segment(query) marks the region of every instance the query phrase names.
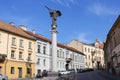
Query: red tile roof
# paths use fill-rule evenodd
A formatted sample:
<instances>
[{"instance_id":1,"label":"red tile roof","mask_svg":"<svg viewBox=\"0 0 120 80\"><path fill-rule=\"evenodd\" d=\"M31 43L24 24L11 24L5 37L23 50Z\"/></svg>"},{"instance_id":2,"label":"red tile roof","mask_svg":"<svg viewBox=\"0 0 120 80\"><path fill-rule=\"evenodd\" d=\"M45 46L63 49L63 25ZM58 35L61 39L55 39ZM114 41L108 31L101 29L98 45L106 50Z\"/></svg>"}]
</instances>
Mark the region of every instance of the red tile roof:
<instances>
[{"instance_id":1,"label":"red tile roof","mask_svg":"<svg viewBox=\"0 0 120 80\"><path fill-rule=\"evenodd\" d=\"M35 40L33 37L24 32L21 28L13 26L14 25L8 24L0 20L0 30L2 30L10 33L24 37L30 39Z\"/></svg>"},{"instance_id":2,"label":"red tile roof","mask_svg":"<svg viewBox=\"0 0 120 80\"><path fill-rule=\"evenodd\" d=\"M31 35L37 38L47 42L51 43L53 42L49 39L41 35L32 33L33 32L25 31L27 33L30 35ZM83 53L79 51L72 47L70 47L66 45L59 43L57 43L57 46L64 48L67 48L69 50L80 53L80 54L85 55Z\"/></svg>"}]
</instances>

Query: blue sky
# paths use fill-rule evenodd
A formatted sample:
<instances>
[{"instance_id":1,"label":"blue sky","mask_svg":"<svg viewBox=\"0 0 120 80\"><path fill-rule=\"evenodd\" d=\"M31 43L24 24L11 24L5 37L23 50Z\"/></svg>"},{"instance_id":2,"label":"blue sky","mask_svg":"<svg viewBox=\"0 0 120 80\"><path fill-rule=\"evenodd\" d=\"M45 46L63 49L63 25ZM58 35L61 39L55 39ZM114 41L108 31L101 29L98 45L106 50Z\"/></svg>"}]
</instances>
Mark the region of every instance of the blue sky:
<instances>
[{"instance_id":1,"label":"blue sky","mask_svg":"<svg viewBox=\"0 0 120 80\"><path fill-rule=\"evenodd\" d=\"M46 5L52 9L60 10L62 14L62 16L57 18L57 25L58 25L57 29L59 33L58 34L58 42L63 43L67 43L74 39L78 40L82 42L88 43L92 43L97 39L102 42L103 41L104 41L108 32L114 23L120 13L120 0L0 0L0 20L2 20L8 23L13 21L16 26L23 25L27 26L28 30L32 31L33 30L37 31L35 32L41 34L50 39L51 39L51 32L50 34L51 26L51 19L47 9L45 8L45 4Z\"/></svg>"}]
</instances>

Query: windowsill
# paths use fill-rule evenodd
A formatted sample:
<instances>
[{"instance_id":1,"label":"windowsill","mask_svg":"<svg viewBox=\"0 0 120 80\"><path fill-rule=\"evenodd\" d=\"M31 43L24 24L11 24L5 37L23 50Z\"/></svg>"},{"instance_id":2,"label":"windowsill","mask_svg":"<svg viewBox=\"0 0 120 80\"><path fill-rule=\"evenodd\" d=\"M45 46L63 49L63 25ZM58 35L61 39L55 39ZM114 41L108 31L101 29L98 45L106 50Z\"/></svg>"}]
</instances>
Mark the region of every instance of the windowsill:
<instances>
[{"instance_id":1,"label":"windowsill","mask_svg":"<svg viewBox=\"0 0 120 80\"><path fill-rule=\"evenodd\" d=\"M24 48L24 46L19 46L20 48Z\"/></svg>"},{"instance_id":2,"label":"windowsill","mask_svg":"<svg viewBox=\"0 0 120 80\"><path fill-rule=\"evenodd\" d=\"M24 47L19 47L19 50L24 50Z\"/></svg>"},{"instance_id":3,"label":"windowsill","mask_svg":"<svg viewBox=\"0 0 120 80\"><path fill-rule=\"evenodd\" d=\"M17 59L15 58L10 58L13 59Z\"/></svg>"},{"instance_id":4,"label":"windowsill","mask_svg":"<svg viewBox=\"0 0 120 80\"><path fill-rule=\"evenodd\" d=\"M33 60L30 60L32 59L26 61L28 61L28 62Z\"/></svg>"},{"instance_id":5,"label":"windowsill","mask_svg":"<svg viewBox=\"0 0 120 80\"><path fill-rule=\"evenodd\" d=\"M32 49L28 48L28 52L32 52Z\"/></svg>"},{"instance_id":6,"label":"windowsill","mask_svg":"<svg viewBox=\"0 0 120 80\"><path fill-rule=\"evenodd\" d=\"M13 75L15 73L10 73Z\"/></svg>"},{"instance_id":7,"label":"windowsill","mask_svg":"<svg viewBox=\"0 0 120 80\"><path fill-rule=\"evenodd\" d=\"M32 48L27 48L30 50L32 50Z\"/></svg>"},{"instance_id":8,"label":"windowsill","mask_svg":"<svg viewBox=\"0 0 120 80\"><path fill-rule=\"evenodd\" d=\"M16 49L18 47L16 45L12 44L11 47L12 48Z\"/></svg>"},{"instance_id":9,"label":"windowsill","mask_svg":"<svg viewBox=\"0 0 120 80\"><path fill-rule=\"evenodd\" d=\"M16 44L11 44L12 46L16 46Z\"/></svg>"},{"instance_id":10,"label":"windowsill","mask_svg":"<svg viewBox=\"0 0 120 80\"><path fill-rule=\"evenodd\" d=\"M23 60L25 59L19 58L19 60Z\"/></svg>"}]
</instances>

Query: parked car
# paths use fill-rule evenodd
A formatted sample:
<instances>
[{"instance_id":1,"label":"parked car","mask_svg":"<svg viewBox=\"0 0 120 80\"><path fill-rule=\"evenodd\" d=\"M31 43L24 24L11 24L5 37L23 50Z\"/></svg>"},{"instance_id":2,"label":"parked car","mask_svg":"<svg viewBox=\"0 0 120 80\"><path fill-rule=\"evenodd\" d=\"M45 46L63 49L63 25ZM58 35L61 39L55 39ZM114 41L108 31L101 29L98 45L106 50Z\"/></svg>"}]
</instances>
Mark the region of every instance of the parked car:
<instances>
[{"instance_id":1,"label":"parked car","mask_svg":"<svg viewBox=\"0 0 120 80\"><path fill-rule=\"evenodd\" d=\"M70 74L75 74L76 70L75 72L75 69L68 69L69 72L70 70Z\"/></svg>"},{"instance_id":2,"label":"parked car","mask_svg":"<svg viewBox=\"0 0 120 80\"><path fill-rule=\"evenodd\" d=\"M58 75L66 74L70 74L70 71L66 70L61 70L63 71L58 71Z\"/></svg>"},{"instance_id":3,"label":"parked car","mask_svg":"<svg viewBox=\"0 0 120 80\"><path fill-rule=\"evenodd\" d=\"M0 80L8 80L8 77L6 75L2 74L0 74Z\"/></svg>"},{"instance_id":4,"label":"parked car","mask_svg":"<svg viewBox=\"0 0 120 80\"><path fill-rule=\"evenodd\" d=\"M94 71L94 69L92 68L81 68L83 69L79 69L78 72L79 73L87 72Z\"/></svg>"}]
</instances>

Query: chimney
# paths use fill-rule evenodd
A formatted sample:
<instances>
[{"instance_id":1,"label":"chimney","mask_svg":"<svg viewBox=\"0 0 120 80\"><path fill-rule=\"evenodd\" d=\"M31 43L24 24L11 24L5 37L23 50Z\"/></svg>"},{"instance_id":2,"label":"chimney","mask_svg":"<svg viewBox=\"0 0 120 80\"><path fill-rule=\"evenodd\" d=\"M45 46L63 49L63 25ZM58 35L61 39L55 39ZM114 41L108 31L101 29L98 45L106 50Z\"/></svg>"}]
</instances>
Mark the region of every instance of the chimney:
<instances>
[{"instance_id":1,"label":"chimney","mask_svg":"<svg viewBox=\"0 0 120 80\"><path fill-rule=\"evenodd\" d=\"M35 34L35 30L32 30L32 33Z\"/></svg>"},{"instance_id":2,"label":"chimney","mask_svg":"<svg viewBox=\"0 0 120 80\"><path fill-rule=\"evenodd\" d=\"M26 31L27 31L27 27L23 25L21 25L17 26Z\"/></svg>"}]
</instances>

